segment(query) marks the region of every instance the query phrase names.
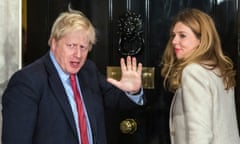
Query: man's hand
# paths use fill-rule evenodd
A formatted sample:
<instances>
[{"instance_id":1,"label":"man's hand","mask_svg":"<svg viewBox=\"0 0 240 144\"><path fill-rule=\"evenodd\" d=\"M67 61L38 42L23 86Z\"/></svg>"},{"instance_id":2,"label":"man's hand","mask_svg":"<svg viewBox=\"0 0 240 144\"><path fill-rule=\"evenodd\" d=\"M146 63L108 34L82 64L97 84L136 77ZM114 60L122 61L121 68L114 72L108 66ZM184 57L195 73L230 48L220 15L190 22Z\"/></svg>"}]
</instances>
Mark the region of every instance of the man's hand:
<instances>
[{"instance_id":1,"label":"man's hand","mask_svg":"<svg viewBox=\"0 0 240 144\"><path fill-rule=\"evenodd\" d=\"M138 92L142 86L142 82L141 78L142 72L142 64L140 63L137 64L137 61L135 57L133 57L127 56L126 63L125 62L125 61L122 57L120 61L121 68L122 74L121 72L121 77L120 81L114 80L116 79L108 78L107 81L111 83L120 89L126 92L133 94Z\"/></svg>"}]
</instances>

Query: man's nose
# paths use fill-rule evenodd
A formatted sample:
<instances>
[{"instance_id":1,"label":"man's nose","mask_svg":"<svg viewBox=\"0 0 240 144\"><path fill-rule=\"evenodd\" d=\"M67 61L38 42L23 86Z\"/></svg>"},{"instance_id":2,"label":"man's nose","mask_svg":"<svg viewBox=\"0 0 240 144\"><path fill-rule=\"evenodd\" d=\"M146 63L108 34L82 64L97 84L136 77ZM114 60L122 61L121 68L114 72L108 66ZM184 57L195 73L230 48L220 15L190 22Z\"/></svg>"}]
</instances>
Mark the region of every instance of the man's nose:
<instances>
[{"instance_id":1,"label":"man's nose","mask_svg":"<svg viewBox=\"0 0 240 144\"><path fill-rule=\"evenodd\" d=\"M77 57L81 57L82 54L80 46L79 48L78 46L75 50L75 54Z\"/></svg>"}]
</instances>

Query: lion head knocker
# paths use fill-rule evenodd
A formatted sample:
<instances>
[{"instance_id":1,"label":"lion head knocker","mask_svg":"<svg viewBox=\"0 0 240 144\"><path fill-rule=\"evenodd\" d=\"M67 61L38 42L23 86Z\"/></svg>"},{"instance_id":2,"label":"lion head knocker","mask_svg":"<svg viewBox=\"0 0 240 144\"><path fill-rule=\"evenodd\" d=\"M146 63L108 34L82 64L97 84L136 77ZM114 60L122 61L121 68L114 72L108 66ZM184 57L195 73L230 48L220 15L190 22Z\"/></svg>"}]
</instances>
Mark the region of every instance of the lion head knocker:
<instances>
[{"instance_id":1,"label":"lion head knocker","mask_svg":"<svg viewBox=\"0 0 240 144\"><path fill-rule=\"evenodd\" d=\"M123 55L134 55L138 54L141 50L144 44L143 35L143 23L141 17L141 15L131 11L127 11L121 16L120 17L118 21L118 32L117 32L119 36L118 43L118 48L119 52Z\"/></svg>"}]
</instances>

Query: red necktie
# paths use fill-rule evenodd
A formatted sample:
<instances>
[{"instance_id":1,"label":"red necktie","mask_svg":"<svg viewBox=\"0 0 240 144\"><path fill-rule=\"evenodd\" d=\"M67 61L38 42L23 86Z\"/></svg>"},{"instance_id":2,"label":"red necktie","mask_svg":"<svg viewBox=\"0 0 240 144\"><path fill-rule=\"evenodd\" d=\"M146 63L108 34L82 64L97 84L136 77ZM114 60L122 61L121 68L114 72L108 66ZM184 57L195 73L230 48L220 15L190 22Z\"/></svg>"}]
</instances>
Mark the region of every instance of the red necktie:
<instances>
[{"instance_id":1,"label":"red necktie","mask_svg":"<svg viewBox=\"0 0 240 144\"><path fill-rule=\"evenodd\" d=\"M74 95L75 101L77 106L78 116L79 126L80 132L81 144L88 144L88 140L87 127L86 118L84 112L83 106L80 94L78 90L76 80L75 75L70 75L71 84Z\"/></svg>"}]
</instances>

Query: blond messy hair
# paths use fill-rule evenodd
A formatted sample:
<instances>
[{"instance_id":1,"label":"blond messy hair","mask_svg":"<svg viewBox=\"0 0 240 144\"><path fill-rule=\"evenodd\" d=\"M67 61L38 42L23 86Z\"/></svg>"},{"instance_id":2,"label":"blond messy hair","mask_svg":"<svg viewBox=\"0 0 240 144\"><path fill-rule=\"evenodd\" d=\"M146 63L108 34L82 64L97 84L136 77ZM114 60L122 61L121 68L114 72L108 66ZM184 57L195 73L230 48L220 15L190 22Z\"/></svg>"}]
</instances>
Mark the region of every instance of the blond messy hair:
<instances>
[{"instance_id":1,"label":"blond messy hair","mask_svg":"<svg viewBox=\"0 0 240 144\"><path fill-rule=\"evenodd\" d=\"M93 46L96 42L96 34L95 29L91 22L90 21L81 11L71 10L70 11L61 13L57 19L55 21L52 27L50 37L48 42L49 46L53 38L54 39L57 41L61 39L64 35L70 31L78 30L82 30L83 29L88 31L87 35L90 41L90 47L89 52L92 48L92 44Z\"/></svg>"}]
</instances>

